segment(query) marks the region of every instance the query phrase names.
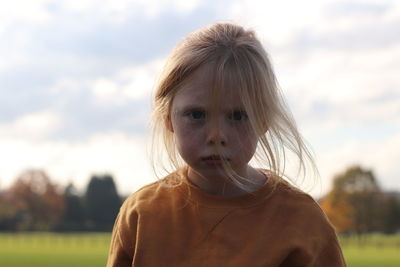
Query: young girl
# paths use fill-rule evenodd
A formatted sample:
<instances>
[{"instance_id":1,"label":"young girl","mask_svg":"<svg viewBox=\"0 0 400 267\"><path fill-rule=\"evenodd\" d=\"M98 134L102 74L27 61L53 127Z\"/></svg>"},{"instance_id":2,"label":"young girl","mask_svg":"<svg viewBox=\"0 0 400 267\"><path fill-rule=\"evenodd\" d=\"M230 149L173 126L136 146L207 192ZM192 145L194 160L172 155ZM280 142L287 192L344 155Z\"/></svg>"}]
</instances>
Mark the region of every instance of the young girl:
<instances>
[{"instance_id":1,"label":"young girl","mask_svg":"<svg viewBox=\"0 0 400 267\"><path fill-rule=\"evenodd\" d=\"M190 34L175 48L167 62L156 90L154 113L154 148L156 155L161 150L156 138L160 136L173 169L169 175L138 190L125 201L115 222L107 266L146 266L219 266L262 266L266 267L285 266L345 266L343 258L334 229L318 205L311 197L283 180L286 149L292 151L299 159L301 169L313 161L280 94L268 56L252 31L248 31L237 25L218 23ZM266 167L260 169L254 168L248 164L253 157ZM163 153L155 162L163 162Z\"/></svg>"}]
</instances>

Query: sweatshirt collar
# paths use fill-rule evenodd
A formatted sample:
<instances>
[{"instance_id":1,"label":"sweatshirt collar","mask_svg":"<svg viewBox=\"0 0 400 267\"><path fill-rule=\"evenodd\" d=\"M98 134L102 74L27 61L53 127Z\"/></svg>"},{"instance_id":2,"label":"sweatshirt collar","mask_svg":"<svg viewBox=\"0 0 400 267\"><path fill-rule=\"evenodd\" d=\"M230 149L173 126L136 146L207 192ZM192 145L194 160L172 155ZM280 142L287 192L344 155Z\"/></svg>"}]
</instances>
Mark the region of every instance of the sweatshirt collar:
<instances>
[{"instance_id":1,"label":"sweatshirt collar","mask_svg":"<svg viewBox=\"0 0 400 267\"><path fill-rule=\"evenodd\" d=\"M276 179L272 172L264 169L258 169L267 177L265 184L256 190L250 193L246 193L234 196L228 197L221 196L208 193L204 191L195 185L190 182L187 175L188 167L184 167L177 171L182 180L182 183L179 187L182 192L188 197L190 201L194 202L202 206L213 208L230 208L247 207L255 205L267 199L273 191L274 186L272 184L272 179Z\"/></svg>"}]
</instances>

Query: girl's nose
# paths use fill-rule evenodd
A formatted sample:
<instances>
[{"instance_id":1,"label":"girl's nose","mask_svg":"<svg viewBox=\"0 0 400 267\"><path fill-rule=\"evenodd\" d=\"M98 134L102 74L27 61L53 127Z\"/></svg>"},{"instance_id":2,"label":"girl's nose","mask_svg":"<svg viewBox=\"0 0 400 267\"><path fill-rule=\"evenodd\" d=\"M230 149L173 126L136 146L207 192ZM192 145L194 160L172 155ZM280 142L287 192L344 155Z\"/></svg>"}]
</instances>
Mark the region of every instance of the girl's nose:
<instances>
[{"instance_id":1,"label":"girl's nose","mask_svg":"<svg viewBox=\"0 0 400 267\"><path fill-rule=\"evenodd\" d=\"M214 145L218 145L225 146L227 143L227 131L226 133L227 128L221 122L219 123L215 123L210 125L207 138L207 142L210 144Z\"/></svg>"}]
</instances>

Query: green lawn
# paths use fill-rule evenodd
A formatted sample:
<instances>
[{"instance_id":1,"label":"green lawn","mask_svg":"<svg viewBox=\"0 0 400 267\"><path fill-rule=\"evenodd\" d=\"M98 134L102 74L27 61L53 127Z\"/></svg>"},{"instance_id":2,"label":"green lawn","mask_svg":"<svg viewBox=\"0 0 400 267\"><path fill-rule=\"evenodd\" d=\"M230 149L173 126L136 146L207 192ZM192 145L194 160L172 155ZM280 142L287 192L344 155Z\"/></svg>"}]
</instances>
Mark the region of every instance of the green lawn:
<instances>
[{"instance_id":1,"label":"green lawn","mask_svg":"<svg viewBox=\"0 0 400 267\"><path fill-rule=\"evenodd\" d=\"M341 241L342 247L346 262L349 267L400 267L400 235L391 235L387 236L378 234L371 234L361 239L354 237L346 238L342 236Z\"/></svg>"},{"instance_id":2,"label":"green lawn","mask_svg":"<svg viewBox=\"0 0 400 267\"><path fill-rule=\"evenodd\" d=\"M66 234L36 233L28 234L0 234L0 266L9 267L44 267L48 266L61 267L92 267L105 266L107 257L108 248L110 240L110 234L85 233L83 234Z\"/></svg>"},{"instance_id":3,"label":"green lawn","mask_svg":"<svg viewBox=\"0 0 400 267\"><path fill-rule=\"evenodd\" d=\"M390 248L379 249L371 247L360 248L358 247L344 247L343 250L347 265L350 267L400 267L400 249Z\"/></svg>"},{"instance_id":4,"label":"green lawn","mask_svg":"<svg viewBox=\"0 0 400 267\"><path fill-rule=\"evenodd\" d=\"M8 234L0 233L0 266L10 267L92 267L105 266L110 238L110 233L57 234L53 233L36 233ZM379 235L369 235L367 238L361 241L355 238L341 238L342 247L348 267L400 267L400 235L387 236Z\"/></svg>"}]
</instances>

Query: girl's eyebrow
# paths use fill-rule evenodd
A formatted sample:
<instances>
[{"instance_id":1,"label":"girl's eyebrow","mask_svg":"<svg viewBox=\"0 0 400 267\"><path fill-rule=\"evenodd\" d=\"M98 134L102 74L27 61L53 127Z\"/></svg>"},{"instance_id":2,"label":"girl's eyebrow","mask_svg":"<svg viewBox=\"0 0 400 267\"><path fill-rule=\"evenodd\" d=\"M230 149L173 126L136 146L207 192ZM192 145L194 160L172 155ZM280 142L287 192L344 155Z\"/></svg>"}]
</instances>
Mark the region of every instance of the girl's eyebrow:
<instances>
[{"instance_id":1,"label":"girl's eyebrow","mask_svg":"<svg viewBox=\"0 0 400 267\"><path fill-rule=\"evenodd\" d=\"M191 110L200 109L204 109L206 108L202 106L197 104L188 104L183 106L179 109L184 110Z\"/></svg>"},{"instance_id":2,"label":"girl's eyebrow","mask_svg":"<svg viewBox=\"0 0 400 267\"><path fill-rule=\"evenodd\" d=\"M198 104L187 104L180 107L180 110L192 110L203 109L201 110L207 109L206 107ZM235 107L230 107L226 109L225 108L225 112L240 111L246 111L246 110L244 106L233 106Z\"/></svg>"}]
</instances>

